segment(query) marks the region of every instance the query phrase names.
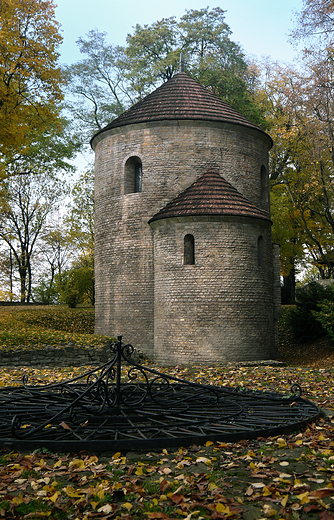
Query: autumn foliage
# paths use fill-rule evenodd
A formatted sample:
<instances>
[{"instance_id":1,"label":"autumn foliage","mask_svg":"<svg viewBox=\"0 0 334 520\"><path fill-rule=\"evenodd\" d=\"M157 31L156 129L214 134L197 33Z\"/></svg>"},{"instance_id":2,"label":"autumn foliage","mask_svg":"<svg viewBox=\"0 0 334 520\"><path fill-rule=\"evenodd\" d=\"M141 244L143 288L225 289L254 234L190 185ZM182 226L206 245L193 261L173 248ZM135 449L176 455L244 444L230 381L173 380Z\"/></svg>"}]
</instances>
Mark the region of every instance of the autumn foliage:
<instances>
[{"instance_id":1,"label":"autumn foliage","mask_svg":"<svg viewBox=\"0 0 334 520\"><path fill-rule=\"evenodd\" d=\"M62 99L60 69L57 62L59 56L57 49L62 39L59 33L59 25L54 16L55 7L52 0L1 0L0 5L0 160L17 153L24 153L25 147L31 140L31 134L37 131L41 132L55 117L55 113L52 107Z\"/></svg>"}]
</instances>

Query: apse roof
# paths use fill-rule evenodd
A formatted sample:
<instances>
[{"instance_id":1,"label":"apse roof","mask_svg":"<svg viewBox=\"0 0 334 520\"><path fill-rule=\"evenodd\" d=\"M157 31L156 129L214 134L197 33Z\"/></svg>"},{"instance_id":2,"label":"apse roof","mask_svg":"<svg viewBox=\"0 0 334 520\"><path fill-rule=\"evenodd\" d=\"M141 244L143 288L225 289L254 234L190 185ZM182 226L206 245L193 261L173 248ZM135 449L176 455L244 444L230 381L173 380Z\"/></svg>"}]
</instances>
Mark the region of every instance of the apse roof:
<instances>
[{"instance_id":1,"label":"apse roof","mask_svg":"<svg viewBox=\"0 0 334 520\"><path fill-rule=\"evenodd\" d=\"M206 87L199 83L184 72L180 72L163 84L150 94L127 110L119 117L113 121L97 133L92 139L91 144L96 136L108 130L126 125L156 121L173 120L190 120L224 122L240 125L258 130L264 134L262 130L214 94Z\"/></svg>"},{"instance_id":2,"label":"apse roof","mask_svg":"<svg viewBox=\"0 0 334 520\"><path fill-rule=\"evenodd\" d=\"M191 185L150 219L149 223L157 220L174 217L195 216L237 216L257 218L264 220L270 221L269 213L258 208L239 192L216 171L209 170L200 177Z\"/></svg>"}]
</instances>

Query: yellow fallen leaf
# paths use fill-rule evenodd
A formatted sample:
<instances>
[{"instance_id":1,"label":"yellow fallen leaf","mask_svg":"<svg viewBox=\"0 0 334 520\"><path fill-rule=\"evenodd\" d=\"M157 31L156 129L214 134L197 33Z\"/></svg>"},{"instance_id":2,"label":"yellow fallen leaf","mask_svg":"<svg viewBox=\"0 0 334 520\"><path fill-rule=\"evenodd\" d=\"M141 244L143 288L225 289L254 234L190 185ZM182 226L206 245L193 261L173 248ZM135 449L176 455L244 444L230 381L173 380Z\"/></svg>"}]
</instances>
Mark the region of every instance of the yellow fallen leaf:
<instances>
[{"instance_id":1,"label":"yellow fallen leaf","mask_svg":"<svg viewBox=\"0 0 334 520\"><path fill-rule=\"evenodd\" d=\"M89 464L93 463L98 462L99 459L98 458L96 455L92 455L94 456L91 456L87 462L87 464Z\"/></svg>"},{"instance_id":2,"label":"yellow fallen leaf","mask_svg":"<svg viewBox=\"0 0 334 520\"><path fill-rule=\"evenodd\" d=\"M121 455L121 454L122 453L118 452L114 454L112 458L115 460L115 459L119 459Z\"/></svg>"},{"instance_id":3,"label":"yellow fallen leaf","mask_svg":"<svg viewBox=\"0 0 334 520\"><path fill-rule=\"evenodd\" d=\"M207 446L212 446L213 444L213 442L211 441L207 441L205 445L205 446L209 447Z\"/></svg>"},{"instance_id":4,"label":"yellow fallen leaf","mask_svg":"<svg viewBox=\"0 0 334 520\"><path fill-rule=\"evenodd\" d=\"M96 496L101 500L103 500L105 496L105 493L103 489L102 489L96 493Z\"/></svg>"},{"instance_id":5,"label":"yellow fallen leaf","mask_svg":"<svg viewBox=\"0 0 334 520\"><path fill-rule=\"evenodd\" d=\"M57 491L50 497L48 497L48 499L55 503L57 499L60 494L61 493Z\"/></svg>"},{"instance_id":6,"label":"yellow fallen leaf","mask_svg":"<svg viewBox=\"0 0 334 520\"><path fill-rule=\"evenodd\" d=\"M252 451L248 451L246 455L246 456L251 457L256 457L256 454Z\"/></svg>"},{"instance_id":7,"label":"yellow fallen leaf","mask_svg":"<svg viewBox=\"0 0 334 520\"><path fill-rule=\"evenodd\" d=\"M142 467L138 467L136 470L135 474L138 476L140 476L144 474Z\"/></svg>"},{"instance_id":8,"label":"yellow fallen leaf","mask_svg":"<svg viewBox=\"0 0 334 520\"><path fill-rule=\"evenodd\" d=\"M286 440L282 438L278 438L276 442L278 446L278 448L283 448L287 446Z\"/></svg>"},{"instance_id":9,"label":"yellow fallen leaf","mask_svg":"<svg viewBox=\"0 0 334 520\"><path fill-rule=\"evenodd\" d=\"M207 491L212 491L217 488L217 486L214 482L210 482L207 489L209 490Z\"/></svg>"},{"instance_id":10,"label":"yellow fallen leaf","mask_svg":"<svg viewBox=\"0 0 334 520\"><path fill-rule=\"evenodd\" d=\"M127 502L125 503L124 503L120 506L123 508L127 509L129 511L131 510L133 506L132 505L131 503Z\"/></svg>"},{"instance_id":11,"label":"yellow fallen leaf","mask_svg":"<svg viewBox=\"0 0 334 520\"><path fill-rule=\"evenodd\" d=\"M74 460L70 462L69 467L71 467L77 470L81 471L86 469L86 466L83 460L79 459L74 459Z\"/></svg>"},{"instance_id":12,"label":"yellow fallen leaf","mask_svg":"<svg viewBox=\"0 0 334 520\"><path fill-rule=\"evenodd\" d=\"M288 495L285 495L281 501L282 508L283 506L285 509L288 499Z\"/></svg>"},{"instance_id":13,"label":"yellow fallen leaf","mask_svg":"<svg viewBox=\"0 0 334 520\"><path fill-rule=\"evenodd\" d=\"M271 495L271 491L265 486L264 485L263 492L263 496L267 496Z\"/></svg>"},{"instance_id":14,"label":"yellow fallen leaf","mask_svg":"<svg viewBox=\"0 0 334 520\"><path fill-rule=\"evenodd\" d=\"M13 500L12 498L11 503L14 503L15 505L19 505L23 503L23 497L21 493L18 497L13 497Z\"/></svg>"},{"instance_id":15,"label":"yellow fallen leaf","mask_svg":"<svg viewBox=\"0 0 334 520\"><path fill-rule=\"evenodd\" d=\"M321 455L327 456L328 455L332 455L333 451L332 453L332 450L327 449L323 451L322 450Z\"/></svg>"},{"instance_id":16,"label":"yellow fallen leaf","mask_svg":"<svg viewBox=\"0 0 334 520\"><path fill-rule=\"evenodd\" d=\"M78 491L73 488L73 486L67 486L64 490L67 495L72 498L81 498L82 495L79 494Z\"/></svg>"},{"instance_id":17,"label":"yellow fallen leaf","mask_svg":"<svg viewBox=\"0 0 334 520\"><path fill-rule=\"evenodd\" d=\"M295 496L298 498L296 499L300 500L301 504L308 503L311 501L308 499L309 493L307 490L306 492Z\"/></svg>"},{"instance_id":18,"label":"yellow fallen leaf","mask_svg":"<svg viewBox=\"0 0 334 520\"><path fill-rule=\"evenodd\" d=\"M228 506L225 507L224 504L223 504L219 502L216 506L216 510L217 512L226 514L230 513L230 510Z\"/></svg>"},{"instance_id":19,"label":"yellow fallen leaf","mask_svg":"<svg viewBox=\"0 0 334 520\"><path fill-rule=\"evenodd\" d=\"M271 517L276 515L277 513L277 511L269 504L265 504L263 507L263 511L266 517Z\"/></svg>"}]
</instances>

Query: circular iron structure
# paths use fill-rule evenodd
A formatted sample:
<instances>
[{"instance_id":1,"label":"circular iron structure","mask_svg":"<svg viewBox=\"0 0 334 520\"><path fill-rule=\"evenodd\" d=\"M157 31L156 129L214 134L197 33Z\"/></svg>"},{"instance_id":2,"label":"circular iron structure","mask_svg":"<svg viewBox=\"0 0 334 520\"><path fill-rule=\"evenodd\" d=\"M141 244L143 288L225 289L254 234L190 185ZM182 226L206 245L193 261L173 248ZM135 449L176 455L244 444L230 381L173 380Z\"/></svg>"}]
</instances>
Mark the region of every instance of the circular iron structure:
<instances>
[{"instance_id":1,"label":"circular iron structure","mask_svg":"<svg viewBox=\"0 0 334 520\"><path fill-rule=\"evenodd\" d=\"M111 345L112 358L110 362L68 381L49 385L29 385L26 376L21 387L8 387L0 389L0 448L27 450L46 448L52 451L73 452L84 450L95 452L118 450L148 450L202 444L208 440L228 442L271 436L292 432L317 419L322 411L313 403L301 397L301 387L296 384L292 385L290 394L284 395L276 393L245 390L193 383L176 378L132 361L134 349L130 344L122 345L122 337L118 336L118 341ZM121 367L126 362L125 371Z\"/></svg>"}]
</instances>

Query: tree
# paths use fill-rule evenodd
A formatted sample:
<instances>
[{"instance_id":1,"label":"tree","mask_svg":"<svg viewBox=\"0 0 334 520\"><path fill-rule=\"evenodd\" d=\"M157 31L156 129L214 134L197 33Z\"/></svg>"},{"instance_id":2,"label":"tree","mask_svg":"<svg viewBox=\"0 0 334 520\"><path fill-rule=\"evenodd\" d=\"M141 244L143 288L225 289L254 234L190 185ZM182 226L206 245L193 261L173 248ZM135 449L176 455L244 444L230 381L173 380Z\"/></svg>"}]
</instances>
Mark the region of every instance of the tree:
<instances>
[{"instance_id":1,"label":"tree","mask_svg":"<svg viewBox=\"0 0 334 520\"><path fill-rule=\"evenodd\" d=\"M69 213L64 217L64 222L67 227L67 233L69 242L73 244L81 256L94 256L94 172L91 170L87 170L80 175L78 180L74 184L71 191L71 201L69 205Z\"/></svg>"},{"instance_id":2,"label":"tree","mask_svg":"<svg viewBox=\"0 0 334 520\"><path fill-rule=\"evenodd\" d=\"M61 278L63 272L68 266L70 258L73 254L73 250L68 235L68 231L58 214L57 218L52 218L44 228L41 233L37 253L39 261L39 272L38 283L33 292L34 297L37 301L49 304L58 302L59 298L59 294L55 283L56 277Z\"/></svg>"},{"instance_id":3,"label":"tree","mask_svg":"<svg viewBox=\"0 0 334 520\"><path fill-rule=\"evenodd\" d=\"M1 247L0 268L0 284L1 288L0 293L0 301L12 301L16 299L16 296L14 290L14 285L15 281L14 274L14 261L13 256L11 250L7 247Z\"/></svg>"},{"instance_id":4,"label":"tree","mask_svg":"<svg viewBox=\"0 0 334 520\"><path fill-rule=\"evenodd\" d=\"M1 0L0 7L0 164L4 159L8 160L16 154L24 154L30 141L31 131L37 131L41 134L51 122L58 123L58 114L54 107L58 105L62 98L61 86L62 82L61 72L57 62L59 56L57 49L62 40L59 31L59 24L55 21L53 0Z\"/></svg>"},{"instance_id":5,"label":"tree","mask_svg":"<svg viewBox=\"0 0 334 520\"><path fill-rule=\"evenodd\" d=\"M331 111L331 100L334 93L332 88L323 89L325 68L321 72L315 67L310 67L299 70L277 67L272 72L271 77L267 77L267 91L271 104L270 115L271 133L274 139L274 146L271 160L272 182L272 194L284 195L288 205L289 221L293 223L293 235L290 235L290 248L285 259L286 266L289 255L294 260L291 264L291 270L296 261L301 261L303 257L318 268L319 274L322 278L331 277L333 273L334 220L333 216L334 191L333 187L334 149L334 129ZM281 207L275 215L275 205L273 205L273 220L280 222L282 211ZM290 227L285 226L285 237Z\"/></svg>"},{"instance_id":6,"label":"tree","mask_svg":"<svg viewBox=\"0 0 334 520\"><path fill-rule=\"evenodd\" d=\"M70 307L74 307L79 303L95 303L94 257L94 175L92 171L88 170L82 174L74 185L71 192L72 198L68 213L64 219L64 222L67 227L67 242L77 256L72 262L71 268L62 273L57 275L57 286L59 293L60 301L69 304Z\"/></svg>"},{"instance_id":7,"label":"tree","mask_svg":"<svg viewBox=\"0 0 334 520\"><path fill-rule=\"evenodd\" d=\"M77 127L73 129L75 134L81 141L82 145L88 142L94 133L106 125L113 119L121 114L129 104L134 102L129 89L129 85L124 73L124 52L123 47L108 45L106 40L107 34L92 30L87 35L87 39L79 38L77 42L81 53L86 57L77 63L64 67L63 72L67 82L71 98L67 102L67 106L74 116Z\"/></svg>"},{"instance_id":8,"label":"tree","mask_svg":"<svg viewBox=\"0 0 334 520\"><path fill-rule=\"evenodd\" d=\"M94 305L95 301L94 274L94 269L93 256L81 256L78 260L72 263L72 267L64 272L61 277L57 275L57 288L59 292L59 302L68 304L70 308L75 308L80 303L89 303Z\"/></svg>"},{"instance_id":9,"label":"tree","mask_svg":"<svg viewBox=\"0 0 334 520\"><path fill-rule=\"evenodd\" d=\"M164 81L168 81L179 69L179 62L180 52L184 54L186 71L193 77L257 124L264 125L264 119L260 109L255 105L247 84L248 76L248 65L241 47L230 39L231 31L225 20L225 11L218 7L211 10L207 7L200 10L186 10L186 14L177 22L174 16L143 27L136 25L134 34L127 37L127 46L125 50L127 58L128 78L132 81L131 85L141 98Z\"/></svg>"},{"instance_id":10,"label":"tree","mask_svg":"<svg viewBox=\"0 0 334 520\"><path fill-rule=\"evenodd\" d=\"M6 203L0 216L0 239L7 244L15 260L15 265L19 273L20 283L20 298L22 302L29 302L32 294L33 272L32 266L34 253L38 240L51 212L64 195L64 188L63 179L50 177L48 173L36 173L32 175L18 174L3 181L3 199Z\"/></svg>"},{"instance_id":11,"label":"tree","mask_svg":"<svg viewBox=\"0 0 334 520\"><path fill-rule=\"evenodd\" d=\"M303 7L296 17L296 26L291 35L292 42L304 41L307 45L304 49L304 53L307 54L311 53L315 46L319 46L324 50L333 50L334 7L332 0L303 0Z\"/></svg>"},{"instance_id":12,"label":"tree","mask_svg":"<svg viewBox=\"0 0 334 520\"><path fill-rule=\"evenodd\" d=\"M261 126L265 125L262 108L254 100L254 86L258 77L258 71L253 65L249 67L242 49L230 39L231 31L225 21L224 11L218 7L213 9L190 10L178 21L173 17L158 21L149 26L136 25L134 33L127 36L127 44L125 48L112 46L106 43L106 34L90 30L86 39L80 38L77 43L85 58L76 64L66 67L65 72L72 97L67 103L75 118L77 126L84 142L135 102L141 99L164 82L169 80L179 69L180 52L184 53L187 72L254 122Z\"/></svg>"}]
</instances>

